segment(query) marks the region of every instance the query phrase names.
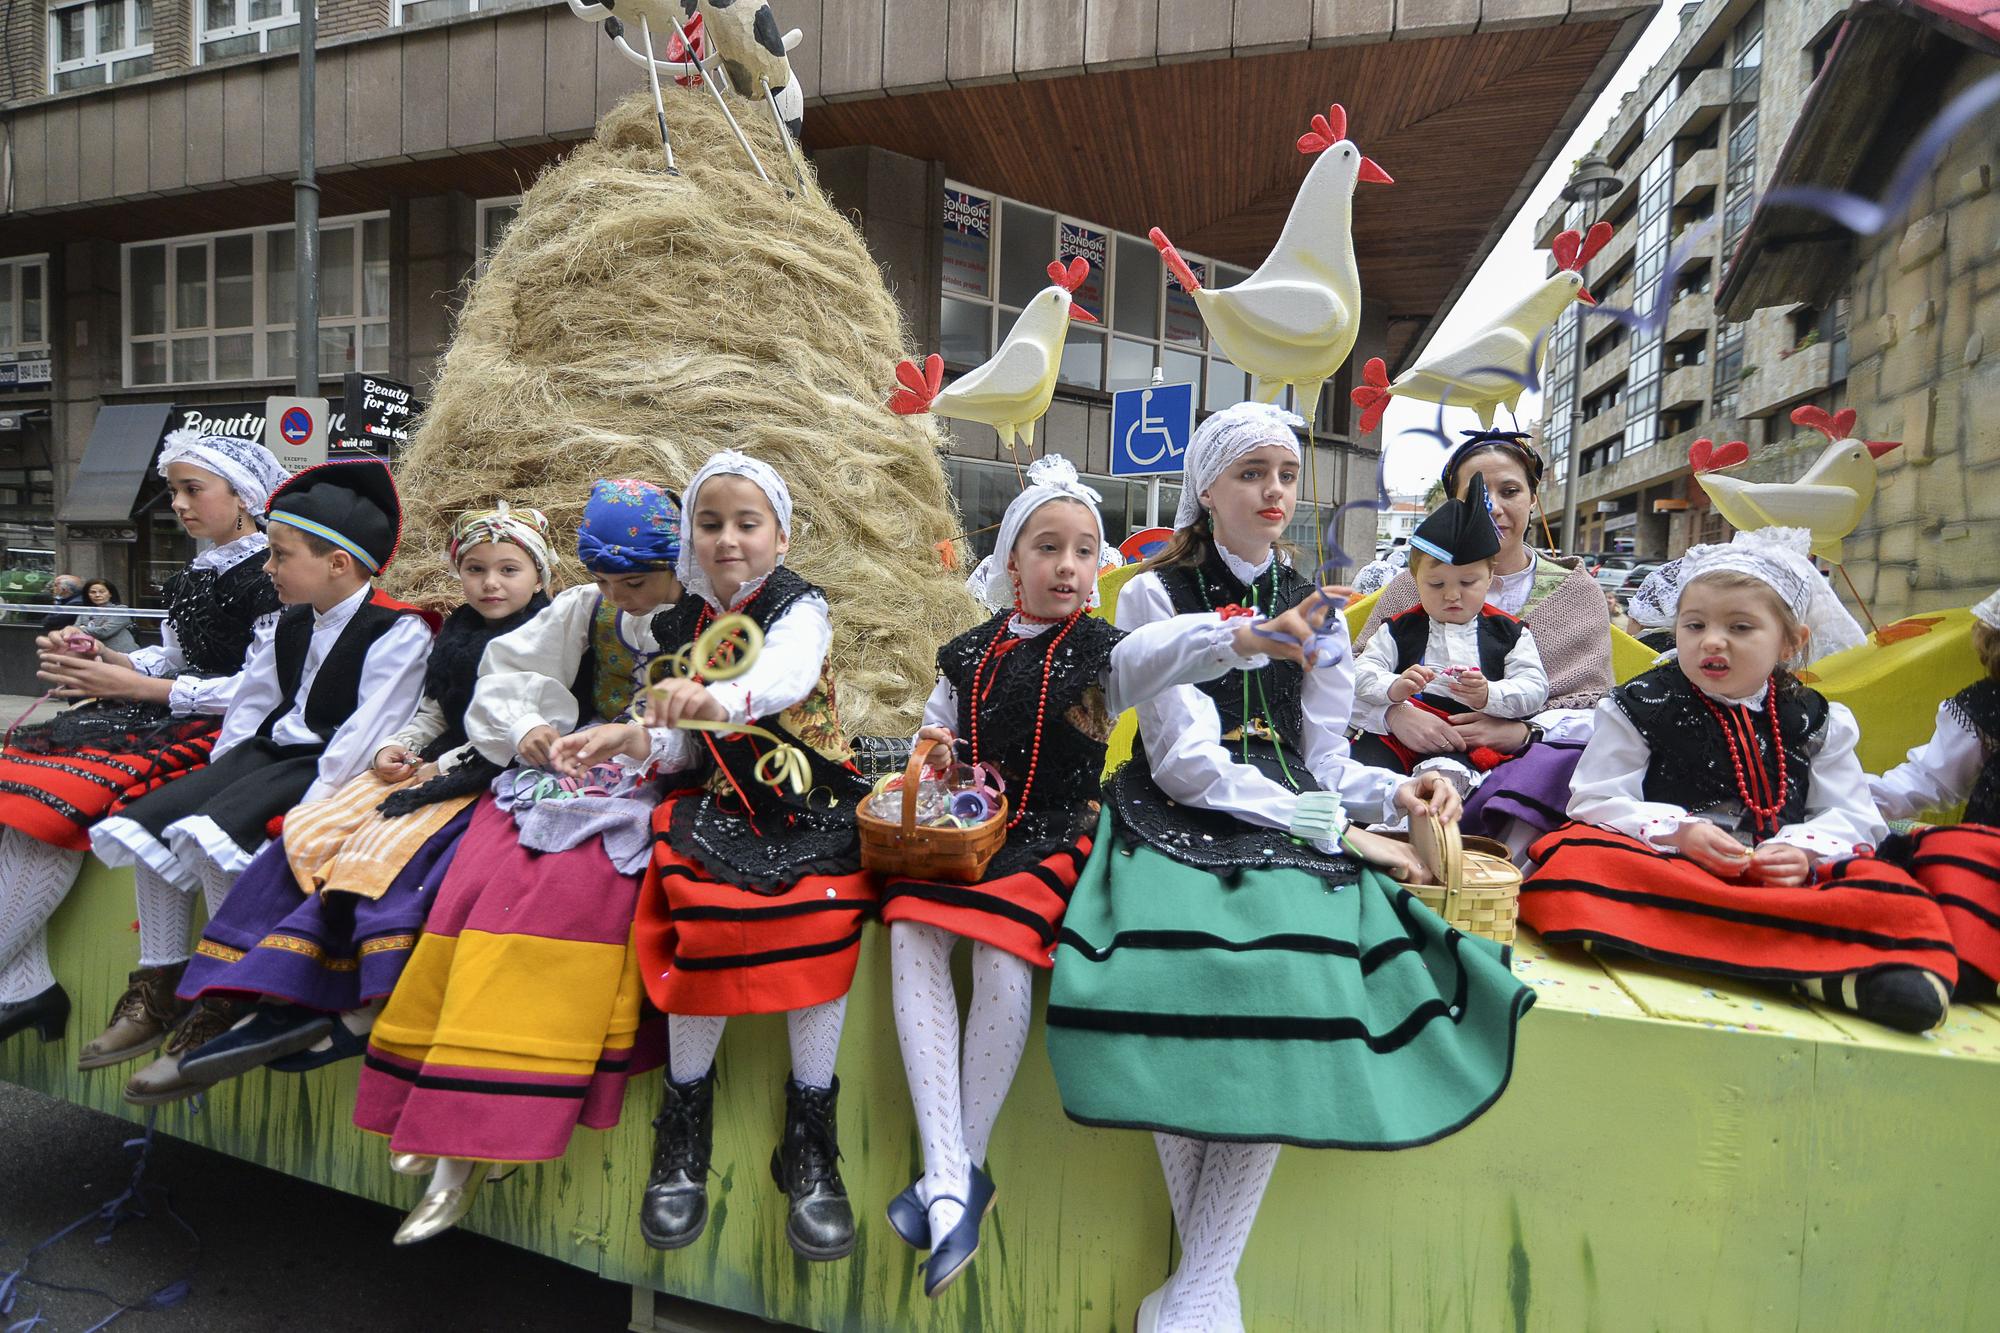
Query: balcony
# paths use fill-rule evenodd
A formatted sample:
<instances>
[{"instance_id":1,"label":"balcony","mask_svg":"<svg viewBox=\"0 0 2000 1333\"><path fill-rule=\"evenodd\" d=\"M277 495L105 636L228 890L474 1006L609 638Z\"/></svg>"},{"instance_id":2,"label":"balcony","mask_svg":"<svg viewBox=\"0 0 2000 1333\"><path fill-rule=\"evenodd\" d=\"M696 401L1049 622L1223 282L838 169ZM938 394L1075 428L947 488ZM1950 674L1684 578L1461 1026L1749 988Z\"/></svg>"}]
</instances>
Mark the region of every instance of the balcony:
<instances>
[{"instance_id":1,"label":"balcony","mask_svg":"<svg viewBox=\"0 0 2000 1333\"><path fill-rule=\"evenodd\" d=\"M1705 364L1685 366L1671 372L1662 378L1660 407L1661 411L1675 411L1706 403L1709 399L1712 383L1712 368Z\"/></svg>"},{"instance_id":2,"label":"balcony","mask_svg":"<svg viewBox=\"0 0 2000 1333\"><path fill-rule=\"evenodd\" d=\"M1581 376L1583 398L1588 399L1608 385L1623 379L1629 366L1629 356L1626 348L1621 346L1601 357L1594 363L1586 364Z\"/></svg>"},{"instance_id":3,"label":"balcony","mask_svg":"<svg viewBox=\"0 0 2000 1333\"><path fill-rule=\"evenodd\" d=\"M1684 89L1660 127L1655 128L1656 135L1669 126L1672 138L1697 133L1714 123L1731 103L1731 70L1724 68L1704 70Z\"/></svg>"},{"instance_id":4,"label":"balcony","mask_svg":"<svg viewBox=\"0 0 2000 1333\"><path fill-rule=\"evenodd\" d=\"M1722 157L1720 148L1707 148L1694 153L1677 165L1675 171L1674 200L1675 206L1682 206L1720 189L1723 182Z\"/></svg>"},{"instance_id":5,"label":"balcony","mask_svg":"<svg viewBox=\"0 0 2000 1333\"><path fill-rule=\"evenodd\" d=\"M1746 378L1742 383L1740 398L1743 415L1762 418L1827 388L1831 385L1832 344L1822 342L1775 359L1773 363L1760 366L1757 374Z\"/></svg>"},{"instance_id":6,"label":"balcony","mask_svg":"<svg viewBox=\"0 0 2000 1333\"><path fill-rule=\"evenodd\" d=\"M1621 434L1624 426L1624 406L1622 403L1600 413L1582 424L1579 434L1579 453L1585 452Z\"/></svg>"},{"instance_id":7,"label":"balcony","mask_svg":"<svg viewBox=\"0 0 2000 1333\"><path fill-rule=\"evenodd\" d=\"M1670 344L1679 342L1692 335L1705 335L1712 330L1715 318L1711 292L1685 292L1675 299L1669 311L1665 340Z\"/></svg>"}]
</instances>

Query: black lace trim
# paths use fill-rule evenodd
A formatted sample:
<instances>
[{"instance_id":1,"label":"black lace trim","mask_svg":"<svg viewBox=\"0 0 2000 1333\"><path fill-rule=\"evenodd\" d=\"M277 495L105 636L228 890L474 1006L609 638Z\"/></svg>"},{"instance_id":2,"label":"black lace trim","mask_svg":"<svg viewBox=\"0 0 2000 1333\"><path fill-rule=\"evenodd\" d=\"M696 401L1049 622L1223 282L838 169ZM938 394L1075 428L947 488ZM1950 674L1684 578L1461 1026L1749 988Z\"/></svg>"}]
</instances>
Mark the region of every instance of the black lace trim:
<instances>
[{"instance_id":1,"label":"black lace trim","mask_svg":"<svg viewBox=\"0 0 2000 1333\"><path fill-rule=\"evenodd\" d=\"M719 797L709 794L677 801L668 831L654 836L694 861L713 878L756 893L774 896L788 890L806 875L845 875L860 871L860 850L851 805L829 811L787 808L759 813L754 820L723 809Z\"/></svg>"},{"instance_id":2,"label":"black lace trim","mask_svg":"<svg viewBox=\"0 0 2000 1333\"><path fill-rule=\"evenodd\" d=\"M1989 679L1977 682L1954 696L1946 704L1947 711L1979 737L1987 758L1969 794L1964 817L1965 822L1988 825L2000 824L2000 680Z\"/></svg>"},{"instance_id":3,"label":"black lace trim","mask_svg":"<svg viewBox=\"0 0 2000 1333\"><path fill-rule=\"evenodd\" d=\"M432 804L485 791L504 768L475 753L458 766L414 787L401 789L389 795L376 809L386 818L400 817Z\"/></svg>"},{"instance_id":4,"label":"black lace trim","mask_svg":"<svg viewBox=\"0 0 2000 1333\"><path fill-rule=\"evenodd\" d=\"M1291 868L1304 870L1336 885L1358 880L1360 864L1349 857L1327 855L1279 830L1259 828L1226 813L1194 807L1172 800L1157 786L1143 753L1137 753L1104 784L1104 793L1118 825L1135 839L1182 863L1213 872L1247 869ZM1288 755L1281 767L1274 743L1252 741L1249 748L1249 764L1283 784L1287 768L1293 780L1285 784L1299 791L1318 789L1297 754Z\"/></svg>"},{"instance_id":5,"label":"black lace trim","mask_svg":"<svg viewBox=\"0 0 2000 1333\"><path fill-rule=\"evenodd\" d=\"M264 557L255 553L222 570L186 566L168 579L162 597L185 661L183 673L205 678L232 675L242 668L254 638L254 624L260 619L283 609L274 587L264 569Z\"/></svg>"}]
</instances>

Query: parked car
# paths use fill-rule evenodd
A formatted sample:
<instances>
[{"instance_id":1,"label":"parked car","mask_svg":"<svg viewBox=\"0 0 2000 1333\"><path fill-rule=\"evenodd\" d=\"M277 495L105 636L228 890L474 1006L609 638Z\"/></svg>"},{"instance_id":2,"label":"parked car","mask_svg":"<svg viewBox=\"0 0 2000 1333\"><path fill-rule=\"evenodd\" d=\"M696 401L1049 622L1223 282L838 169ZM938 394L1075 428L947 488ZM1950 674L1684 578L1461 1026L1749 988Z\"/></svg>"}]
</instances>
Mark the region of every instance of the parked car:
<instances>
[{"instance_id":1,"label":"parked car","mask_svg":"<svg viewBox=\"0 0 2000 1333\"><path fill-rule=\"evenodd\" d=\"M1661 562L1648 562L1635 565L1626 571L1617 583L1610 585L1610 589L1618 598L1622 604L1635 594L1646 578L1661 567Z\"/></svg>"}]
</instances>

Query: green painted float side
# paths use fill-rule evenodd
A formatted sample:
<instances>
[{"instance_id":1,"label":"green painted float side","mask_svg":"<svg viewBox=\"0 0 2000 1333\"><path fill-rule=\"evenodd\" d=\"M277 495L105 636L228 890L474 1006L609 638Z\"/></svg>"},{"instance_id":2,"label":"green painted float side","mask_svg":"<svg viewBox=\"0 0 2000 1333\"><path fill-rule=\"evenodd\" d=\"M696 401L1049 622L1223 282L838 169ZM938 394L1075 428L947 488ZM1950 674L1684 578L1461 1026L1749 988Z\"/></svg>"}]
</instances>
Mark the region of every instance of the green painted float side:
<instances>
[{"instance_id":1,"label":"green painted float side","mask_svg":"<svg viewBox=\"0 0 2000 1333\"><path fill-rule=\"evenodd\" d=\"M1248 1326L1262 1333L1316 1333L1328 1329L1601 1330L1649 1329L1990 1330L2000 1319L2000 1133L2000 1014L1963 1006L1936 1039L1904 1038L1776 995L1640 965L1614 968L1528 940L1515 963L1540 1000L1523 1025L1513 1085L1491 1113L1446 1142L1396 1154L1284 1151L1240 1274ZM468 1227L607 1276L805 1326L848 1331L1121 1330L1172 1262L1169 1212L1148 1136L1075 1127L1061 1115L1038 1026L991 1151L1000 1196L975 1267L939 1302L922 1298L917 1255L894 1239L879 1210L916 1173L916 1142L890 1013L885 940L872 930L850 1007L841 1065L843 1168L861 1220L861 1244L850 1262L812 1266L791 1256L767 1162L779 1128L787 1046L780 1018L733 1022L721 1054L712 1225L701 1243L665 1257L645 1249L632 1220L648 1164L657 1075L635 1083L618 1130L579 1133L563 1161L532 1166L480 1196ZM216 1091L202 1112L184 1103L161 1110L162 1131L403 1210L421 1185L388 1172L383 1144L351 1126L356 1062L303 1077L257 1073ZM0 1077L137 1121L118 1093L132 1066L80 1075L73 1052L104 1018L136 953L130 875L92 864L54 923L56 968L78 1004L67 1042L16 1039L0 1047ZM397 1217L380 1215L385 1246Z\"/></svg>"}]
</instances>

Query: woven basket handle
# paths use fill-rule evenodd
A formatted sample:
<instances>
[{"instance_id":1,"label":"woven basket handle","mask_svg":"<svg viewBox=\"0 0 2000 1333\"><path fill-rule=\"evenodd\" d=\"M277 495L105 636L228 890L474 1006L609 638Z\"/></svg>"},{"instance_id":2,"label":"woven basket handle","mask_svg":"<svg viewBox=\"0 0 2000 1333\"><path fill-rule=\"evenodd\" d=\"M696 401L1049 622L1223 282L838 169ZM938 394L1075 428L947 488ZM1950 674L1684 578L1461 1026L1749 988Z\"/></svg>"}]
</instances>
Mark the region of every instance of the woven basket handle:
<instances>
[{"instance_id":1,"label":"woven basket handle","mask_svg":"<svg viewBox=\"0 0 2000 1333\"><path fill-rule=\"evenodd\" d=\"M953 757L947 742L933 740L916 742L906 765L902 792L901 831L905 836L913 835L915 831L920 775L926 759L938 748L946 748L948 761Z\"/></svg>"}]
</instances>

